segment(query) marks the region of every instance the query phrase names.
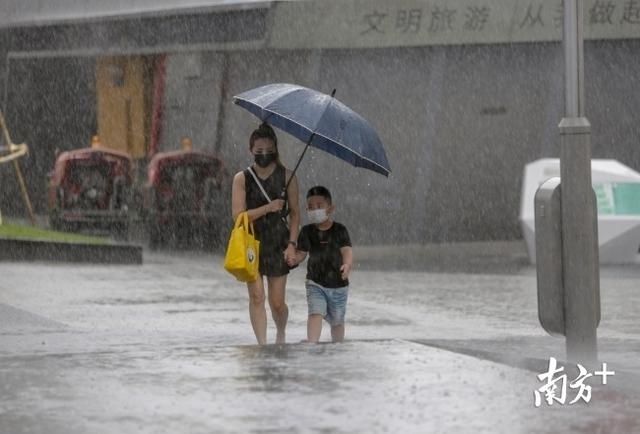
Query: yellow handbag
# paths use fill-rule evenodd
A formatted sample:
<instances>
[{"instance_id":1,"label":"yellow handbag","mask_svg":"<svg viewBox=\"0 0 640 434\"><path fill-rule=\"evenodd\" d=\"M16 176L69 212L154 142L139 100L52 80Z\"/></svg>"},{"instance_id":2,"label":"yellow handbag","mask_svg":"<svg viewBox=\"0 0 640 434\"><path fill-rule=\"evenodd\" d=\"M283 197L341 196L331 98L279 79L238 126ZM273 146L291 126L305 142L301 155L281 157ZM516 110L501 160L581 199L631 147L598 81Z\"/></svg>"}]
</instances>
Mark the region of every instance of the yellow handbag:
<instances>
[{"instance_id":1,"label":"yellow handbag","mask_svg":"<svg viewBox=\"0 0 640 434\"><path fill-rule=\"evenodd\" d=\"M248 212L242 212L238 216L230 236L224 263L224 268L242 282L252 282L258 279L259 273L259 253L260 241L255 238L255 234L252 223L249 223Z\"/></svg>"}]
</instances>

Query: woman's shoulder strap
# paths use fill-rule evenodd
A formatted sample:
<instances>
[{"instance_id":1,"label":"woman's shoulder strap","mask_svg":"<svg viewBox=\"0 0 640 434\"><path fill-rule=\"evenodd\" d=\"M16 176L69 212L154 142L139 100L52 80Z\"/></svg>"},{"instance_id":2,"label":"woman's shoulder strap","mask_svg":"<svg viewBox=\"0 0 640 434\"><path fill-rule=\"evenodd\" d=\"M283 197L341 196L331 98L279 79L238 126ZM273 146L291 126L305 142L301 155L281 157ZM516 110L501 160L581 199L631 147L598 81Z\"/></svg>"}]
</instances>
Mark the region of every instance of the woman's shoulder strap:
<instances>
[{"instance_id":1,"label":"woman's shoulder strap","mask_svg":"<svg viewBox=\"0 0 640 434\"><path fill-rule=\"evenodd\" d=\"M247 180L247 179L251 178L251 174L250 170L251 170L250 166L239 172L243 174L245 181L246 184Z\"/></svg>"}]
</instances>

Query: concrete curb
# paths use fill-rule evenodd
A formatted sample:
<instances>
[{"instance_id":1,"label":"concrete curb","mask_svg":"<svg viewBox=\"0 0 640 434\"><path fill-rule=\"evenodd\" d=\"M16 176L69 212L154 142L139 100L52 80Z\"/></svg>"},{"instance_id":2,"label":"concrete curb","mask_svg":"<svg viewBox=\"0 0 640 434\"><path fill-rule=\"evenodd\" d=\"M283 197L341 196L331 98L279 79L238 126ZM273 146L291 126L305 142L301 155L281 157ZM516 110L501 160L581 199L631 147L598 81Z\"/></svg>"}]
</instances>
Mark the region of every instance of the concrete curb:
<instances>
[{"instance_id":1,"label":"concrete curb","mask_svg":"<svg viewBox=\"0 0 640 434\"><path fill-rule=\"evenodd\" d=\"M430 244L405 244L381 246L369 245L354 245L355 268L384 271L389 270L424 271L439 272L509 274L531 266L528 259L525 245L523 240L513 241L469 242Z\"/></svg>"},{"instance_id":2,"label":"concrete curb","mask_svg":"<svg viewBox=\"0 0 640 434\"><path fill-rule=\"evenodd\" d=\"M125 244L96 244L27 240L0 238L0 261L40 261L109 264L128 264L139 265L143 263L142 254L142 246Z\"/></svg>"}]
</instances>

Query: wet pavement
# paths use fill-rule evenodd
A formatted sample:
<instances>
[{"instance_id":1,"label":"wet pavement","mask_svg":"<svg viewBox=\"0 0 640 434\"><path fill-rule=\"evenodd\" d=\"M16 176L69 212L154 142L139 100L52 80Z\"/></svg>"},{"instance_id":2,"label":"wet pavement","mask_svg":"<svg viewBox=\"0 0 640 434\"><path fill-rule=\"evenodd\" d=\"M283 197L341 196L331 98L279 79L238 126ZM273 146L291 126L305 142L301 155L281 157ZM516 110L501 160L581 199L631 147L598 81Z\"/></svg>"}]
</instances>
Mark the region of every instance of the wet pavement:
<instances>
[{"instance_id":1,"label":"wet pavement","mask_svg":"<svg viewBox=\"0 0 640 434\"><path fill-rule=\"evenodd\" d=\"M470 272L417 271L415 265L402 272L378 265L385 255L369 251L353 273L345 344L299 344L305 336L306 307L303 270L296 270L290 277L287 300L291 312L286 346L257 347L249 324L246 289L221 270L221 257L199 253L146 253L144 266L107 266L0 263L0 433L69 433L352 432L593 432L640 432L640 271L638 267L601 269L602 320L599 329L599 358L617 373L604 385L593 377L591 402L570 404L577 391L569 388L566 403L534 407L534 391L543 385L535 376L545 370L549 356L564 360L564 340L545 335L537 320L535 269L522 264L520 255L490 259L494 266ZM275 338L273 323L269 320L269 341ZM325 325L323 341L330 339Z\"/></svg>"}]
</instances>

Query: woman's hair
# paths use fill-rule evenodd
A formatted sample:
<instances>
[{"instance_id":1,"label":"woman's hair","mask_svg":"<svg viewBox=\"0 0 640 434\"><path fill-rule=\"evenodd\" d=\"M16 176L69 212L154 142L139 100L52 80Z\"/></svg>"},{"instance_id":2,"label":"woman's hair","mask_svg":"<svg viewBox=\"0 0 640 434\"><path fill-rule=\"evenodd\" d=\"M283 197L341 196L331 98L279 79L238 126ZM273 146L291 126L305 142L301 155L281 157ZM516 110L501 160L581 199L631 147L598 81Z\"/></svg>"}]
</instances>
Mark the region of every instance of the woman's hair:
<instances>
[{"instance_id":1,"label":"woman's hair","mask_svg":"<svg viewBox=\"0 0 640 434\"><path fill-rule=\"evenodd\" d=\"M331 195L329 191L326 187L322 186L315 186L308 190L306 197L307 199L311 197L312 196L321 196L325 198L329 204L330 206L332 203L332 199Z\"/></svg>"},{"instance_id":2,"label":"woman's hair","mask_svg":"<svg viewBox=\"0 0 640 434\"><path fill-rule=\"evenodd\" d=\"M282 166L278 150L278 144L277 137L272 127L265 122L263 122L252 133L249 140L250 144L250 150L254 150L253 149L256 139L267 139L271 140L274 144L275 151L277 155L276 161L277 165Z\"/></svg>"},{"instance_id":3,"label":"woman's hair","mask_svg":"<svg viewBox=\"0 0 640 434\"><path fill-rule=\"evenodd\" d=\"M257 139L268 139L272 141L277 151L277 137L272 127L266 123L263 122L258 128L253 131L250 137L249 141L250 146L250 150L252 150Z\"/></svg>"}]
</instances>

